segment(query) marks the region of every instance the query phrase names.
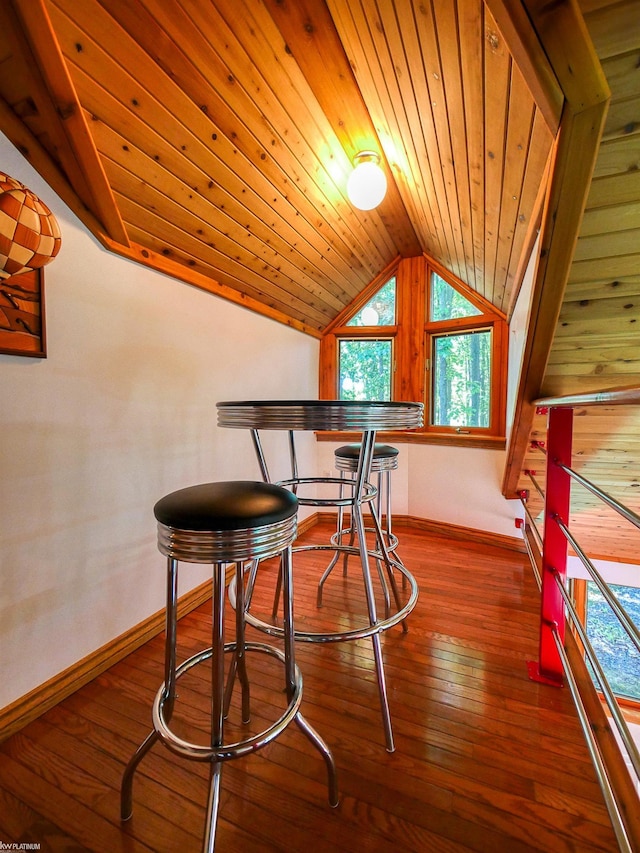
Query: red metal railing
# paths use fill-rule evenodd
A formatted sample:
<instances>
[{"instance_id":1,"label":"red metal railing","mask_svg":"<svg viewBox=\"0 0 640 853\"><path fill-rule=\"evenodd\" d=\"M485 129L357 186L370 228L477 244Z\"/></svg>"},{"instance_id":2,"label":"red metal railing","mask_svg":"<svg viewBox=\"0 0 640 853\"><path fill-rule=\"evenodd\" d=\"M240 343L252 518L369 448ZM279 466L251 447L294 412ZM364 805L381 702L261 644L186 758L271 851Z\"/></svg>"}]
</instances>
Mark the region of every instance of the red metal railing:
<instances>
[{"instance_id":1,"label":"red metal railing","mask_svg":"<svg viewBox=\"0 0 640 853\"><path fill-rule=\"evenodd\" d=\"M571 691L621 851L637 850L637 827L630 832L628 823L629 803L620 804L611 772L585 705L584 697L569 661L565 645L565 626L570 625L581 643L585 658L591 666L593 691L599 690L608 708L630 767L636 778L631 787L638 786L640 779L640 755L617 701L573 603L567 580L567 555L569 544L603 595L617 620L640 653L640 632L570 530L571 483L586 489L614 510L628 522L640 529L640 517L571 468L572 460L573 413L574 406L615 405L640 405L640 389L623 389L599 394L541 400L537 402L538 411L546 411L548 418L546 442L534 441L532 446L546 456L546 489L541 488L532 469L525 471L535 490L544 500L542 535L527 505L529 492L520 492L527 520L525 541L541 591L541 617L538 661L528 663L530 678L554 685L566 684ZM640 803L635 803L630 812L637 814Z\"/></svg>"}]
</instances>

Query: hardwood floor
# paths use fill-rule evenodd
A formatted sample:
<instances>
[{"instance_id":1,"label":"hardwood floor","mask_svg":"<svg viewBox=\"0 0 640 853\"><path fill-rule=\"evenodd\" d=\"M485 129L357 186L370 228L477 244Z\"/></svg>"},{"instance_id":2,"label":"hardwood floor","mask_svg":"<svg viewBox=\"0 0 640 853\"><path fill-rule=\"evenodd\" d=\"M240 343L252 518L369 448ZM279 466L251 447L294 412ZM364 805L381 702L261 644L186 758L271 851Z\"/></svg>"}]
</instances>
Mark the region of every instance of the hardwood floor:
<instances>
[{"instance_id":1,"label":"hardwood floor","mask_svg":"<svg viewBox=\"0 0 640 853\"><path fill-rule=\"evenodd\" d=\"M298 662L304 674L303 713L332 746L339 772L340 805L328 807L324 763L295 725L262 751L224 766L217 850L244 853L286 851L345 853L493 851L502 853L618 850L568 691L532 683L527 676L526 660L537 658L538 592L525 556L495 548L452 541L400 527L401 555L418 580L421 593L406 634L397 626L384 634L383 646L396 749L392 755L385 751L370 640L328 645L297 644ZM162 678L163 639L157 637L0 746L0 843L40 844L40 851L96 851L100 853L191 852L200 849L207 789L207 767L183 760L158 743L140 765L135 779L133 819L120 825L119 788L123 767L150 727L150 704ZM306 552L296 562L296 616L299 628L326 618L358 581L354 563L345 581L339 569L331 576L320 615L315 607L315 579L326 563L326 552ZM254 655L250 663L253 717L251 727L257 730L282 704L281 671L272 659ZM199 667L181 680L176 726L190 736L206 727L207 667ZM180 621L180 658L208 644L208 606L203 606ZM262 572L254 603L259 609L269 602L273 570L268 567ZM308 542L327 541L329 526L321 523L303 537ZM343 625L356 624L356 599L340 615ZM158 584L164 584L162 558L158 555ZM230 737L241 731L230 723Z\"/></svg>"}]
</instances>

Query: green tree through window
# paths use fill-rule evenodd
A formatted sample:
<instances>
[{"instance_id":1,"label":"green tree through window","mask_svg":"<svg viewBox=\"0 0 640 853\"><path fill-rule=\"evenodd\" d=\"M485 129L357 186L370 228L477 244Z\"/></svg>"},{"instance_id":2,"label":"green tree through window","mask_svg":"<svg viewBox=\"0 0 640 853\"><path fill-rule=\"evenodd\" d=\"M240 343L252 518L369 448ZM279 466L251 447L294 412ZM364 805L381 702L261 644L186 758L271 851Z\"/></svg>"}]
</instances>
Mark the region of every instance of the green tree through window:
<instances>
[{"instance_id":1,"label":"green tree through window","mask_svg":"<svg viewBox=\"0 0 640 853\"><path fill-rule=\"evenodd\" d=\"M391 340L365 339L360 340L344 339L339 342L339 391L341 400L366 400L387 401L391 400L391 364L392 344Z\"/></svg>"},{"instance_id":2,"label":"green tree through window","mask_svg":"<svg viewBox=\"0 0 640 853\"><path fill-rule=\"evenodd\" d=\"M431 299L429 320L434 321L447 320L478 315L482 313L462 295L437 274L432 272L431 287Z\"/></svg>"},{"instance_id":3,"label":"green tree through window","mask_svg":"<svg viewBox=\"0 0 640 853\"><path fill-rule=\"evenodd\" d=\"M392 271L374 281L366 295L345 308L327 328L321 339L320 354L320 397L326 399L400 401L422 400L425 404L425 420L419 440L445 441L473 446L491 446L504 437L506 372L508 329L505 317L485 299L426 256L397 260Z\"/></svg>"},{"instance_id":4,"label":"green tree through window","mask_svg":"<svg viewBox=\"0 0 640 853\"><path fill-rule=\"evenodd\" d=\"M491 331L480 331L460 334L453 334L434 337L433 397L434 401L432 423L436 425L487 428L490 420L490 385Z\"/></svg>"},{"instance_id":5,"label":"green tree through window","mask_svg":"<svg viewBox=\"0 0 640 853\"><path fill-rule=\"evenodd\" d=\"M587 634L596 652L599 661L614 693L625 698L640 701L640 655L604 597L594 582L587 582L587 618L586 622ZM611 584L612 591L635 625L640 625L640 588L628 586Z\"/></svg>"},{"instance_id":6,"label":"green tree through window","mask_svg":"<svg viewBox=\"0 0 640 853\"><path fill-rule=\"evenodd\" d=\"M388 338L342 338L339 342L338 357L339 361L338 378L340 400L368 400L387 401L391 400L392 384L392 340ZM387 281L355 315L346 323L348 327L371 328L390 327L396 323L396 281L395 276Z\"/></svg>"}]
</instances>

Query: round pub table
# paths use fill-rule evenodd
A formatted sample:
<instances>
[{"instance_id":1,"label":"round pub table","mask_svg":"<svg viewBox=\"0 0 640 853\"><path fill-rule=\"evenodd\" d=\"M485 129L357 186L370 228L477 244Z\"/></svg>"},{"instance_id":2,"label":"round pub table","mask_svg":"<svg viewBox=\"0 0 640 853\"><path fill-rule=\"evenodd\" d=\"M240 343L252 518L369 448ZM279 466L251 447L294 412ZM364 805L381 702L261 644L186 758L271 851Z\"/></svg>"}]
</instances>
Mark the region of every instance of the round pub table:
<instances>
[{"instance_id":1,"label":"round pub table","mask_svg":"<svg viewBox=\"0 0 640 853\"><path fill-rule=\"evenodd\" d=\"M355 629L330 632L295 631L296 640L320 643L335 642L371 638L387 750L391 753L395 749L389 709L381 645L381 634L405 619L415 606L418 595L417 583L405 565L390 555L374 504L378 490L369 482L377 431L408 430L421 427L423 423L423 403L409 402L315 400L257 400L218 402L217 407L219 427L250 430L262 476L265 482L272 482L260 437L261 430L279 430L288 432L291 476L276 483L296 493L300 505L349 508L357 538L357 545L347 545L337 542L296 547L293 551L318 550L355 554L360 557L367 610L367 624ZM353 480L324 476L302 476L299 470L294 434L299 431L340 431L361 433L359 460ZM396 604L396 609L378 616L370 567L371 559L384 561ZM250 614L250 590L246 600L246 618L248 623L271 635L282 636L282 628ZM328 484L335 487L336 494L328 497L305 497L300 494L301 487ZM363 509L369 507L375 530L375 547L371 551L367 545ZM394 569L408 582L408 594L405 603L401 602L394 575ZM249 591L255 578L257 563L252 568Z\"/></svg>"}]
</instances>

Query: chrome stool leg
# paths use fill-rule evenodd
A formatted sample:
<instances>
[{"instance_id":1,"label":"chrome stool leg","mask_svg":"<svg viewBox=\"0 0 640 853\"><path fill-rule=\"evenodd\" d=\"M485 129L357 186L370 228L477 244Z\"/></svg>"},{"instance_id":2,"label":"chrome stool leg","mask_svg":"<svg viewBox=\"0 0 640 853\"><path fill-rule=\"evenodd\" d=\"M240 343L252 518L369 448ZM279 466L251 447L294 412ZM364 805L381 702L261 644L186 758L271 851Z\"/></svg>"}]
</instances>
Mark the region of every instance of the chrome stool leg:
<instances>
[{"instance_id":1,"label":"chrome stool leg","mask_svg":"<svg viewBox=\"0 0 640 853\"><path fill-rule=\"evenodd\" d=\"M246 664L244 635L245 631L245 617L246 611L255 580L254 565L257 570L257 561L252 561L252 567L247 592L244 586L244 568L242 564L236 564L235 583L234 588L236 592L235 620L236 624L236 648L231 661L224 694L224 719L228 716L236 675L240 681L242 693L242 722L247 725L250 721L250 690Z\"/></svg>"},{"instance_id":2,"label":"chrome stool leg","mask_svg":"<svg viewBox=\"0 0 640 853\"><path fill-rule=\"evenodd\" d=\"M218 563L214 565L214 573L212 619L212 647L211 686L211 746L213 751L222 746L224 726L224 650L225 646L224 639L225 569L224 564ZM207 807L203 850L207 853L214 850L220 795L220 784L222 769L222 761L211 758L210 785ZM238 665L240 671L244 665L244 649L239 650L244 641L237 637L236 653L238 661L243 660ZM236 572L241 573L241 564L237 563ZM244 690L243 692L243 711L244 709Z\"/></svg>"},{"instance_id":3,"label":"chrome stool leg","mask_svg":"<svg viewBox=\"0 0 640 853\"><path fill-rule=\"evenodd\" d=\"M293 579L292 552L290 548L282 554L282 569L279 575L285 577L282 585L283 597L283 624L285 657L287 661L286 672L288 697L291 702L295 685L295 637L293 613ZM333 756L326 743L299 711L295 718L297 724L305 735L322 755L327 769L329 793L329 802L332 807L336 807L339 803L336 768Z\"/></svg>"},{"instance_id":4,"label":"chrome stool leg","mask_svg":"<svg viewBox=\"0 0 640 853\"><path fill-rule=\"evenodd\" d=\"M395 748L386 686L386 682L382 652L380 634L375 632L371 637L374 655L375 665L386 746L387 752L393 752ZM371 577L365 534L365 530L361 505L356 505L353 510L354 518L354 524L360 545L360 552L369 619L372 625L377 622L375 598Z\"/></svg>"},{"instance_id":5,"label":"chrome stool leg","mask_svg":"<svg viewBox=\"0 0 640 853\"><path fill-rule=\"evenodd\" d=\"M211 768L209 793L206 810L205 836L204 840L203 849L204 853L213 853L215 846L215 834L217 823L217 817L219 810L221 780L222 764L219 762L213 764Z\"/></svg>"},{"instance_id":6,"label":"chrome stool leg","mask_svg":"<svg viewBox=\"0 0 640 853\"><path fill-rule=\"evenodd\" d=\"M377 547L382 555L382 561L385 565L388 579L394 598L395 604L399 611L402 607L402 601L398 589L392 564L390 555L391 551L388 547L380 525L379 517L372 511L372 520L376 534ZM386 589L385 603L387 610L387 618L390 611L390 602L388 596L388 589L386 583L382 580L385 591ZM406 618L402 620L402 628L404 633L408 632ZM379 573L382 575L382 567L379 558L377 561ZM404 573L402 576L403 588L406 587L406 579Z\"/></svg>"},{"instance_id":7,"label":"chrome stool leg","mask_svg":"<svg viewBox=\"0 0 640 853\"><path fill-rule=\"evenodd\" d=\"M342 546L344 508L342 501L344 494L344 471L340 471L339 501L336 540L337 546ZM324 584L331 573L339 558L340 551L336 550L329 564L322 575L318 584L316 605L319 609L322 605L322 596ZM343 573L346 575L347 570L347 556L345 553Z\"/></svg>"},{"instance_id":8,"label":"chrome stool leg","mask_svg":"<svg viewBox=\"0 0 640 853\"><path fill-rule=\"evenodd\" d=\"M176 656L178 561L169 557L167 561L167 589L166 598L167 602L165 618L165 678L164 685L166 697L167 715L170 719L176 693ZM136 768L159 738L158 734L154 729L140 745L126 766L123 776L121 788L121 820L125 821L131 818L132 812L132 797L133 779Z\"/></svg>"}]
</instances>

